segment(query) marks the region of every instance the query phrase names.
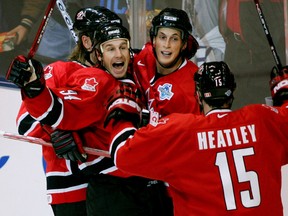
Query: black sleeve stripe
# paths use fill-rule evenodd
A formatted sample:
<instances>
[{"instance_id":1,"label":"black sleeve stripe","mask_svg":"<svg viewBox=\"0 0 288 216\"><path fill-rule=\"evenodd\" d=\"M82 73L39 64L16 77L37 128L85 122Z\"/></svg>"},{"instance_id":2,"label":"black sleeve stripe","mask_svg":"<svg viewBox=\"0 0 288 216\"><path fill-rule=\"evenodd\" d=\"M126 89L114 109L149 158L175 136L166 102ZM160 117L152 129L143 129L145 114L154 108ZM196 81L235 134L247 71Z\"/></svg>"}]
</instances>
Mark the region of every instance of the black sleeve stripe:
<instances>
[{"instance_id":1,"label":"black sleeve stripe","mask_svg":"<svg viewBox=\"0 0 288 216\"><path fill-rule=\"evenodd\" d=\"M67 176L55 175L51 175L47 172L47 189L49 190L66 188L71 187L82 184L88 182L88 178L89 178L93 175L97 175L101 173L101 171L108 169L114 166L114 164L111 158L103 158L103 159L96 163L97 164L90 165L83 169L84 170L79 170L77 167L73 172L73 176L72 174Z\"/></svg>"},{"instance_id":2,"label":"black sleeve stripe","mask_svg":"<svg viewBox=\"0 0 288 216\"><path fill-rule=\"evenodd\" d=\"M36 122L37 121L33 118L27 113L27 115L19 122L18 127L18 132L20 135L24 135L26 133L30 130L31 130L31 129Z\"/></svg>"},{"instance_id":3,"label":"black sleeve stripe","mask_svg":"<svg viewBox=\"0 0 288 216\"><path fill-rule=\"evenodd\" d=\"M58 174L50 175L50 173L47 173L46 177L47 181L47 189L49 190L53 190L57 189L59 190L64 188L68 188L78 186L84 184L88 182L87 176L86 176L79 170L78 163L73 161L68 161L67 164L71 164L67 166L68 170L70 166L71 171L70 175L62 175Z\"/></svg>"},{"instance_id":4,"label":"black sleeve stripe","mask_svg":"<svg viewBox=\"0 0 288 216\"><path fill-rule=\"evenodd\" d=\"M79 172L78 174L76 173L66 176L49 176L46 178L47 182L47 187L48 191L49 189L51 190L67 188L79 185L84 184L88 182L88 180L87 176L84 175Z\"/></svg>"},{"instance_id":5,"label":"black sleeve stripe","mask_svg":"<svg viewBox=\"0 0 288 216\"><path fill-rule=\"evenodd\" d=\"M111 157L113 160L114 162L115 153L117 148L121 143L125 141L131 136L133 136L136 130L135 128L131 128L127 129L126 127L126 129L122 131L115 137L114 138L112 142L112 145L110 151Z\"/></svg>"},{"instance_id":6,"label":"black sleeve stripe","mask_svg":"<svg viewBox=\"0 0 288 216\"><path fill-rule=\"evenodd\" d=\"M113 160L110 158L103 158L103 159L94 164L91 164L86 167L80 171L83 172L87 175L92 175L99 174L105 170L110 169L110 168L115 166Z\"/></svg>"},{"instance_id":7,"label":"black sleeve stripe","mask_svg":"<svg viewBox=\"0 0 288 216\"><path fill-rule=\"evenodd\" d=\"M62 114L61 116L63 106L58 99L56 95L52 92L51 91L54 100L51 111L48 112L46 116L42 119L40 120L41 124L46 124L51 126L55 124L62 116Z\"/></svg>"}]
</instances>

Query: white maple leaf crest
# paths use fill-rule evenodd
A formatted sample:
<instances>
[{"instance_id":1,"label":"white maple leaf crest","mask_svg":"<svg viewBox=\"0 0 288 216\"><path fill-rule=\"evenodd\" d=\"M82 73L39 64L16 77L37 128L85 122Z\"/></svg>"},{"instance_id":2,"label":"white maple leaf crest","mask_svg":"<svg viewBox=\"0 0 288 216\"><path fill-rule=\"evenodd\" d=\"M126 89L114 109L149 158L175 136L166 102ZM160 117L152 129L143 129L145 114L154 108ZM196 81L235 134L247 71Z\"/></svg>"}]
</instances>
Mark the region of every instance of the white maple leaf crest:
<instances>
[{"instance_id":1,"label":"white maple leaf crest","mask_svg":"<svg viewBox=\"0 0 288 216\"><path fill-rule=\"evenodd\" d=\"M89 78L85 79L85 83L80 87L84 90L93 91L95 92L96 91L96 87L98 84L98 83L95 78Z\"/></svg>"}]
</instances>

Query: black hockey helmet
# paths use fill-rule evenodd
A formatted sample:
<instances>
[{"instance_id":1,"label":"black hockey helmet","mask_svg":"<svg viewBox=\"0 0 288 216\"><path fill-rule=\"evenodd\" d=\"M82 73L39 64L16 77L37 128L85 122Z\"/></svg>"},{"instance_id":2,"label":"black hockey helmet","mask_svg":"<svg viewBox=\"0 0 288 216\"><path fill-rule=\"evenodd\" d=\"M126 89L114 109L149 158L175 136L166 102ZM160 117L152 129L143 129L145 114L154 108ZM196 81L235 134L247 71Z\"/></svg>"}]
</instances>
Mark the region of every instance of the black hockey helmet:
<instances>
[{"instance_id":1,"label":"black hockey helmet","mask_svg":"<svg viewBox=\"0 0 288 216\"><path fill-rule=\"evenodd\" d=\"M96 6L94 7L90 7L79 9L75 16L73 28L75 31L88 32L93 32L99 25L100 24L108 23L112 24L117 23L122 24L122 21L120 17L115 13L104 7L100 6Z\"/></svg>"},{"instance_id":2,"label":"black hockey helmet","mask_svg":"<svg viewBox=\"0 0 288 216\"><path fill-rule=\"evenodd\" d=\"M194 79L196 83L197 90L200 94L200 96L205 102L211 106L217 107L221 106L230 99L233 98L233 93L236 87L236 85L233 74L226 63L222 61L218 62L213 62L203 63L199 68L198 72L195 74Z\"/></svg>"},{"instance_id":3,"label":"black hockey helmet","mask_svg":"<svg viewBox=\"0 0 288 216\"><path fill-rule=\"evenodd\" d=\"M280 106L282 105L284 101L288 100L288 66L284 66L279 72L278 67L274 66L271 71L270 76L270 81L269 83L271 92L271 96L273 101L273 105L276 106Z\"/></svg>"},{"instance_id":4,"label":"black hockey helmet","mask_svg":"<svg viewBox=\"0 0 288 216\"><path fill-rule=\"evenodd\" d=\"M96 42L97 29L99 25L108 24L116 24L114 23L122 24L122 21L120 17L115 13L104 7L100 6L96 6L94 7L89 7L83 8L79 10L78 11L75 16L73 28L78 35L79 39L80 38L84 35L89 36L92 42L92 48L89 52L84 48L82 49L85 49L85 59L92 65L96 64L90 60L90 53L92 53L95 49L95 48L97 41ZM83 47L81 44L81 40L78 41L80 41L79 45Z\"/></svg>"},{"instance_id":5,"label":"black hockey helmet","mask_svg":"<svg viewBox=\"0 0 288 216\"><path fill-rule=\"evenodd\" d=\"M184 10L173 8L165 8L157 15L153 18L152 22L152 26L150 30L150 38L152 43L154 37L156 37L158 30L159 27L175 28L180 30L181 32L181 36L183 41L188 42L187 44L187 48L185 50L183 54L189 59L193 57L199 47L199 45L197 41L192 35L192 26L190 22L189 18L187 14Z\"/></svg>"},{"instance_id":6,"label":"black hockey helmet","mask_svg":"<svg viewBox=\"0 0 288 216\"><path fill-rule=\"evenodd\" d=\"M101 44L107 41L114 39L118 39L122 38L127 39L128 45L129 47L130 45L130 35L128 30L123 25L119 24L103 24L105 25L100 25L97 30L98 33L96 37L97 45L97 47L100 46L101 53L102 52L101 48Z\"/></svg>"}]
</instances>

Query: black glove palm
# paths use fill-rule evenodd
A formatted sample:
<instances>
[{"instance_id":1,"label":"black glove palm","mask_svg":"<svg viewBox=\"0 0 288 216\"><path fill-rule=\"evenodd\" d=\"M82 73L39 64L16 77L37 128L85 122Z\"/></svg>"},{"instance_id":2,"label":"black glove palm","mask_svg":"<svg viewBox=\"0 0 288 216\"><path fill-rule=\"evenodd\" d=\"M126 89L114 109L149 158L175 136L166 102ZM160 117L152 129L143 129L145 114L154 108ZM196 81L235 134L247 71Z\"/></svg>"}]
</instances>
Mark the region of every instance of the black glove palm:
<instances>
[{"instance_id":1,"label":"black glove palm","mask_svg":"<svg viewBox=\"0 0 288 216\"><path fill-rule=\"evenodd\" d=\"M31 98L35 97L41 93L45 87L45 82L43 68L40 62L37 61L33 59L28 59L24 56L20 55L15 58L10 65L10 66L6 74L6 78L7 80L12 82L23 90L25 94L26 95ZM33 75L33 80L29 81L32 77Z\"/></svg>"}]
</instances>

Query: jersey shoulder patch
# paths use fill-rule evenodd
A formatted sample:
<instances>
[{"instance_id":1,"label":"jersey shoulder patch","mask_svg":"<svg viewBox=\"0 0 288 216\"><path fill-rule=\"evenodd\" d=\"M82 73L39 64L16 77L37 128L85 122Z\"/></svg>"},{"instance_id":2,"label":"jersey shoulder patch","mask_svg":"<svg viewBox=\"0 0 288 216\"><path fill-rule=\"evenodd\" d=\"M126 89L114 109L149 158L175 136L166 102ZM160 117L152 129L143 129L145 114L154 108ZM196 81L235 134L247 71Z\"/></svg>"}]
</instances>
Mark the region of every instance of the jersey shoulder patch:
<instances>
[{"instance_id":1,"label":"jersey shoulder patch","mask_svg":"<svg viewBox=\"0 0 288 216\"><path fill-rule=\"evenodd\" d=\"M95 77L91 78L86 78L83 85L82 84L81 89L94 92L96 91L96 87L98 84L98 83Z\"/></svg>"}]
</instances>

